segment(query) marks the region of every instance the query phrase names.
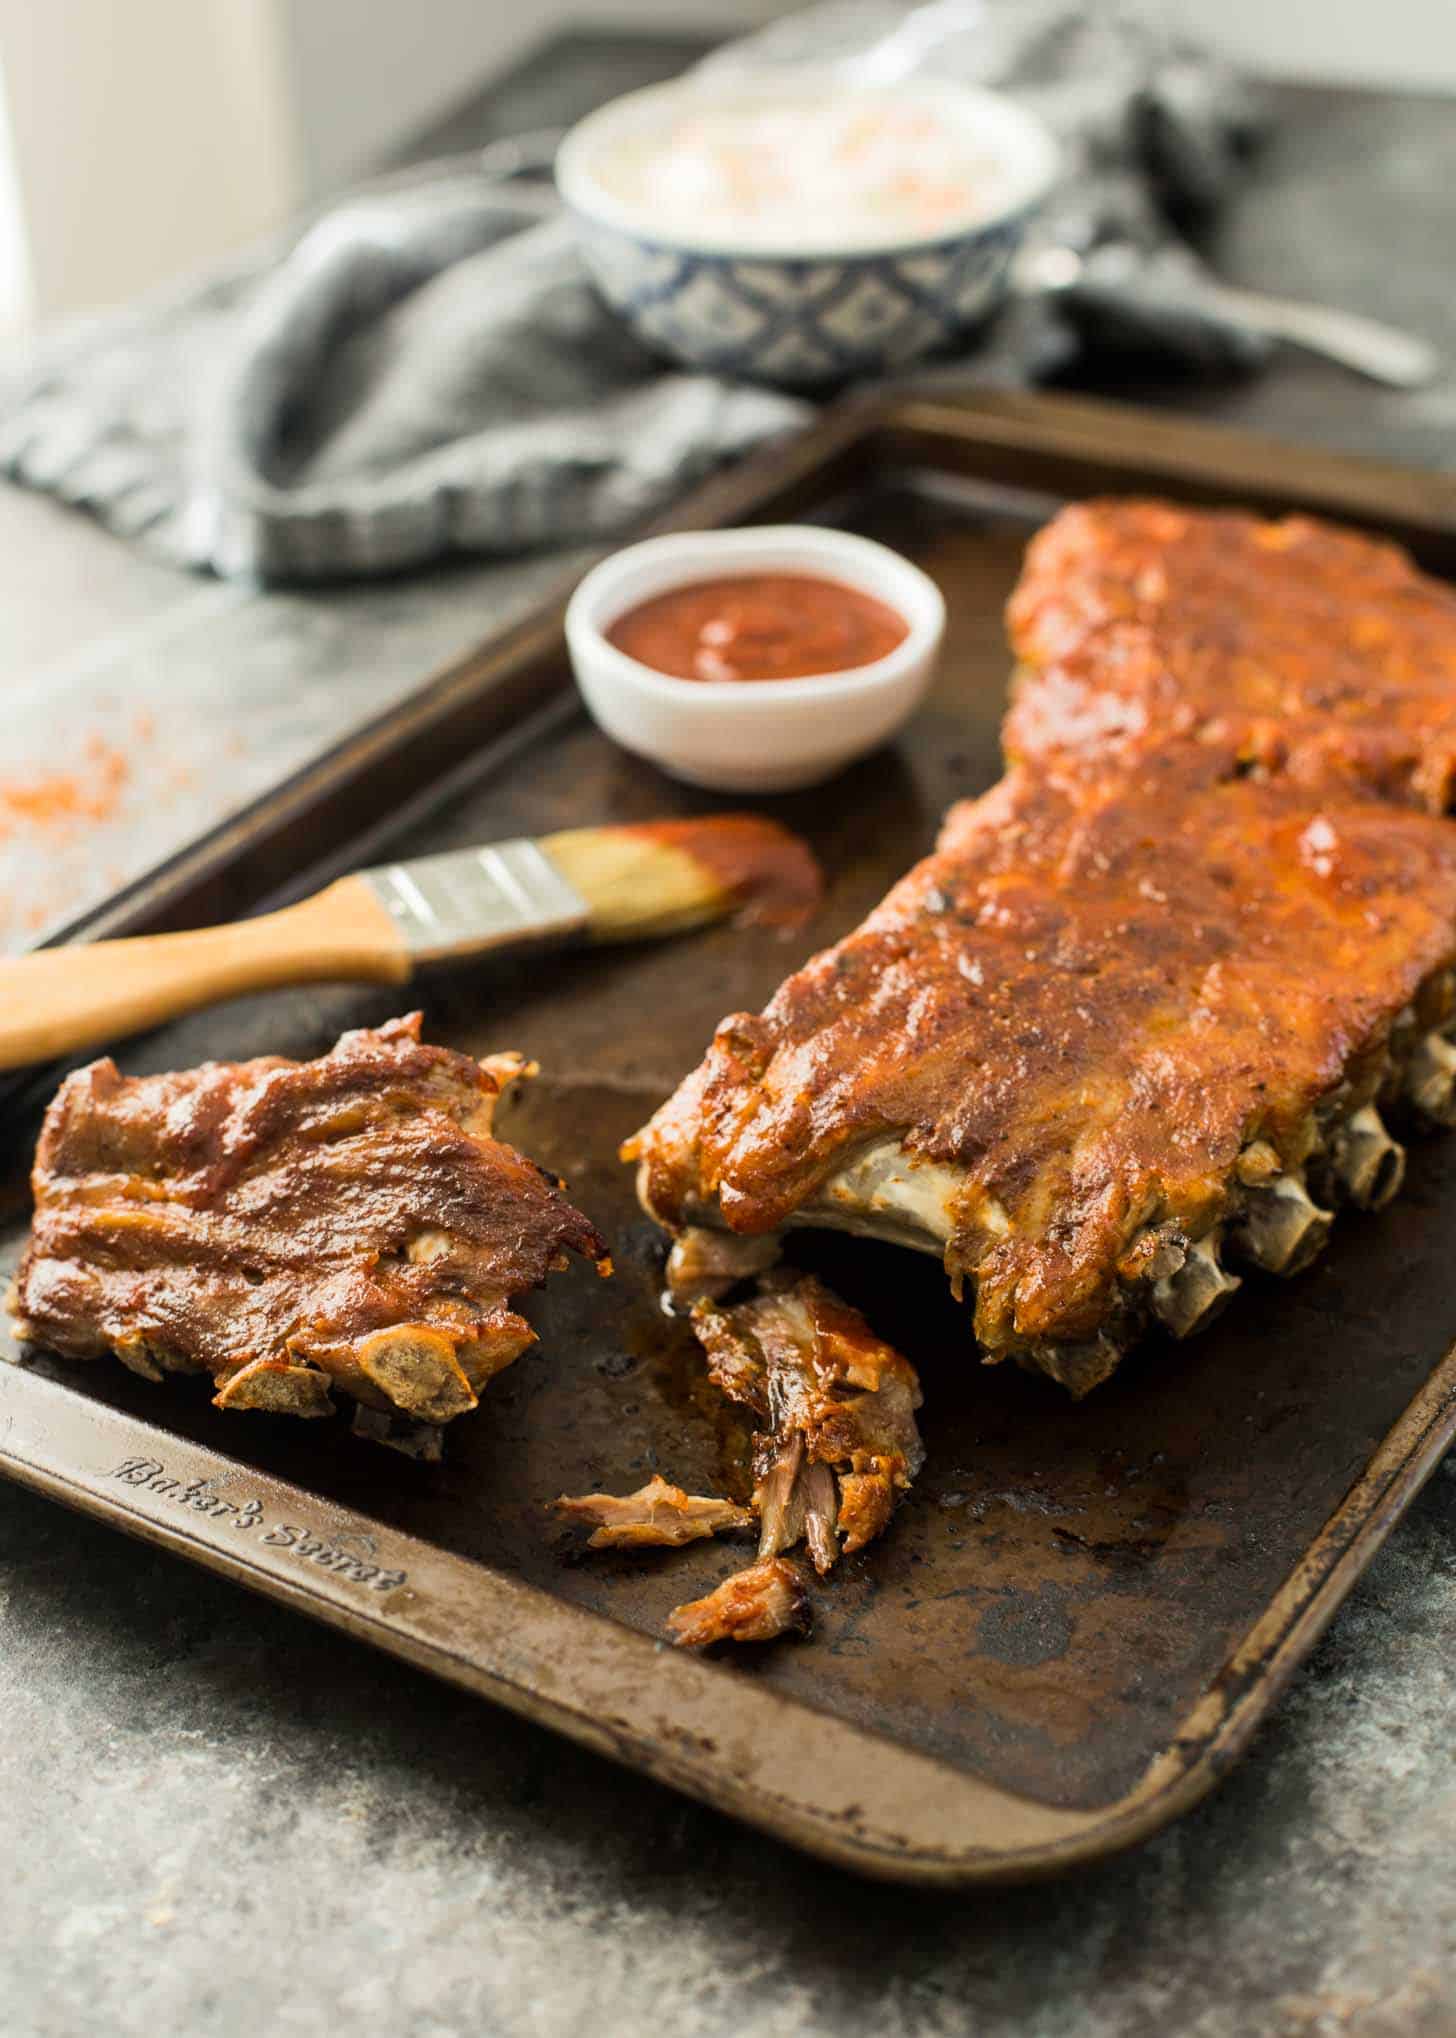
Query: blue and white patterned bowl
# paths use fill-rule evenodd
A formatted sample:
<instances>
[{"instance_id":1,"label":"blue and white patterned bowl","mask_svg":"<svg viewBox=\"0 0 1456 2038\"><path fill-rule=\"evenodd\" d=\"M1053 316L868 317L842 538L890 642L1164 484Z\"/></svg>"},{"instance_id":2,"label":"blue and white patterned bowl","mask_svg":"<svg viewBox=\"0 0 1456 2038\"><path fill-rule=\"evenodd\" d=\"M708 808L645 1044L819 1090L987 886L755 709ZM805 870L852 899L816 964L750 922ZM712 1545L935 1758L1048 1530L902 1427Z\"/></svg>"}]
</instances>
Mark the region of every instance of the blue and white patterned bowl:
<instances>
[{"instance_id":1,"label":"blue and white patterned bowl","mask_svg":"<svg viewBox=\"0 0 1456 2038\"><path fill-rule=\"evenodd\" d=\"M1007 295L1009 265L1031 218L1055 185L1058 147L1040 122L1003 96L942 84L899 88L950 98L1005 168L1006 205L956 231L872 247L827 247L812 217L803 223L803 247L733 248L669 233L632 214L599 180L594 167L613 143L680 115L690 94L702 99L705 85L684 83L635 92L600 109L571 132L557 157L556 180L590 272L606 300L649 346L693 368L790 387L826 385L884 373L967 341Z\"/></svg>"}]
</instances>

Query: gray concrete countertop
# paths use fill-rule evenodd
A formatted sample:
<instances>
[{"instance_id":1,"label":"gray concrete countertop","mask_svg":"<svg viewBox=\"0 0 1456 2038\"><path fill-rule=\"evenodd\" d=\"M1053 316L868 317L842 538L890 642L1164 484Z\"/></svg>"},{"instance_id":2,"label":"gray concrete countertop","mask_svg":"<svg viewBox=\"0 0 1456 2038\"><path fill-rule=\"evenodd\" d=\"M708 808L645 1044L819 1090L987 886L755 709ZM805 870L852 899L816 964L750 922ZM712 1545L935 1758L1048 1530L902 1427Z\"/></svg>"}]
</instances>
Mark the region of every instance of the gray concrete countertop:
<instances>
[{"instance_id":1,"label":"gray concrete countertop","mask_svg":"<svg viewBox=\"0 0 1456 2038\"><path fill-rule=\"evenodd\" d=\"M1253 1751L1210 1802L1134 1855L1050 1887L949 1898L877 1889L820 1867L565 1743L16 1488L0 1487L0 1813L7 1841L0 1897L0 2032L11 2035L376 2032L394 2038L535 2038L565 2032L792 2033L1030 2034L1445 2038L1456 2026L1456 1465L1434 1479L1336 1621ZM104 845L14 828L0 843L0 877L15 906L11 940L86 902L412 685L425 669L517 611L563 563L476 567L327 596L245 596L141 562L75 516L0 492L10 597L0 610L0 646L15 695L4 779L65 729L129 735L144 751ZM1237 279L1351 304L1456 342L1448 263L1456 221L1456 110L1450 102L1290 90L1259 182L1219 232L1213 252ZM1456 454L1456 382L1399 399L1291 355L1255 382L1157 384L1103 375L1110 392L1305 438L1440 465ZM681 66L690 44L577 37L422 141L421 152L557 121L610 92ZM139 706L166 701L166 725L138 734Z\"/></svg>"}]
</instances>

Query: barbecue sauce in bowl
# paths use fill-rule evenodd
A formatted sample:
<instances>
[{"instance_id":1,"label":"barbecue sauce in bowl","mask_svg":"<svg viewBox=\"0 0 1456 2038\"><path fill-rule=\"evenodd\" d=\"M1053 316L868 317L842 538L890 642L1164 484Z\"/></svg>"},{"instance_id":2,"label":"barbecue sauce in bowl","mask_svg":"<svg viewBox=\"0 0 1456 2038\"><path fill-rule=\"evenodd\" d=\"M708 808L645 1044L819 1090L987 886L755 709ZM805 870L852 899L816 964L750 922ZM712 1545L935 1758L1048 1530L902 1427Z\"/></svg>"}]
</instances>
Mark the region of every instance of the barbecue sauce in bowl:
<instances>
[{"instance_id":1,"label":"barbecue sauce in bowl","mask_svg":"<svg viewBox=\"0 0 1456 2038\"><path fill-rule=\"evenodd\" d=\"M851 585L806 574L769 572L706 579L671 588L634 606L604 632L612 646L665 676L691 682L759 683L839 674L878 662L906 640L910 625L893 607Z\"/></svg>"}]
</instances>

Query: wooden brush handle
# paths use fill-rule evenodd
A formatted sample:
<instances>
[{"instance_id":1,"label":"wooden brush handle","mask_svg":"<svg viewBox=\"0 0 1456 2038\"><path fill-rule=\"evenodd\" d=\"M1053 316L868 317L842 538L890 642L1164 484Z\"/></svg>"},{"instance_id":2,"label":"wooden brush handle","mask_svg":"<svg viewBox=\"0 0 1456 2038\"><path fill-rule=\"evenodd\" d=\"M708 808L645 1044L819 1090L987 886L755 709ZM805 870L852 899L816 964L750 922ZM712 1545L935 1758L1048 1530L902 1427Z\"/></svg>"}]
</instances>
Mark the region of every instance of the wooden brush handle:
<instances>
[{"instance_id":1,"label":"wooden brush handle","mask_svg":"<svg viewBox=\"0 0 1456 2038\"><path fill-rule=\"evenodd\" d=\"M331 981L406 982L411 972L410 959L399 931L364 879L347 876L305 901L272 914L219 927L53 949L0 960L0 1069L41 1062L125 1035L231 996L293 984Z\"/></svg>"}]
</instances>

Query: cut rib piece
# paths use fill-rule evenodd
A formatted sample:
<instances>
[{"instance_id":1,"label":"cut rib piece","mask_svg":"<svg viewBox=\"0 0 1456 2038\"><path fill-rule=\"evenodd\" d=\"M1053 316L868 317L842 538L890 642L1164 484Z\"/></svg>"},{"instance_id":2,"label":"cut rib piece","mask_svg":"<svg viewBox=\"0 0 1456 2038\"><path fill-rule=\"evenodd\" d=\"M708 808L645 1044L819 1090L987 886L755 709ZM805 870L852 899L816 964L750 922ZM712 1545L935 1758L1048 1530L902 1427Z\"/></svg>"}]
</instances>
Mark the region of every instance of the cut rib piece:
<instances>
[{"instance_id":1,"label":"cut rib piece","mask_svg":"<svg viewBox=\"0 0 1456 2038\"><path fill-rule=\"evenodd\" d=\"M768 1271L780 1255L776 1240L769 1238L746 1238L695 1227L674 1240L666 1266L666 1289L672 1303L689 1304L704 1300L716 1300L757 1273Z\"/></svg>"},{"instance_id":2,"label":"cut rib piece","mask_svg":"<svg viewBox=\"0 0 1456 2038\"><path fill-rule=\"evenodd\" d=\"M718 1497L691 1496L656 1474L645 1486L626 1496L597 1493L574 1497L562 1495L553 1505L565 1517L595 1525L587 1543L590 1548L672 1547L755 1526L754 1511Z\"/></svg>"},{"instance_id":3,"label":"cut rib piece","mask_svg":"<svg viewBox=\"0 0 1456 2038\"><path fill-rule=\"evenodd\" d=\"M694 1310L694 1327L707 1355L710 1377L730 1397L751 1410L763 1426L755 1441L756 1506L760 1523L760 1557L774 1557L803 1539L821 1577L831 1569L842 1549L850 1554L881 1533L924 1460L914 1414L922 1401L918 1379L909 1362L874 1335L866 1321L811 1276L784 1272L762 1276L755 1298L726 1309L701 1302Z\"/></svg>"},{"instance_id":4,"label":"cut rib piece","mask_svg":"<svg viewBox=\"0 0 1456 2038\"><path fill-rule=\"evenodd\" d=\"M1306 1171L1329 1149L1333 1185L1356 1202L1373 1197L1353 1158L1367 1109L1410 1099L1435 1121L1456 1116L1450 967L1456 958L1456 828L1436 817L1329 786L1243 776L1229 750L1185 741L1145 754L1127 774L1016 769L983 799L953 809L937 847L856 931L790 977L763 1013L726 1019L701 1065L629 1146L645 1208L674 1233L703 1224L758 1238L801 1224L837 1226L919 1245L942 1256L953 1284L974 1294L976 1334L991 1361L1013 1356L1082 1392L1108 1374L1153 1313L1191 1330L1233 1284L1219 1263L1219 1227L1232 1253L1286 1272L1306 1261L1328 1232L1328 1213L1307 1190Z\"/></svg>"},{"instance_id":5,"label":"cut rib piece","mask_svg":"<svg viewBox=\"0 0 1456 2038\"><path fill-rule=\"evenodd\" d=\"M218 1407L325 1415L335 1388L397 1423L365 1425L419 1452L422 1435L474 1407L486 1382L535 1338L509 1299L539 1284L574 1249L611 1271L604 1243L552 1177L490 1134L494 1104L503 1086L529 1070L518 1056L482 1062L421 1042L419 1013L380 1028L345 1034L329 1054L304 1064L274 1057L127 1080L105 1059L68 1077L47 1112L33 1172L35 1223L10 1302L20 1334L71 1358L93 1358L110 1350L149 1380L177 1370L210 1374Z\"/></svg>"},{"instance_id":6,"label":"cut rib piece","mask_svg":"<svg viewBox=\"0 0 1456 2038\"><path fill-rule=\"evenodd\" d=\"M1009 758L1052 766L1071 757L1123 764L1174 737L1229 744L1245 766L1278 771L1320 786L1339 781L1442 812L1456 804L1456 590L1419 573L1401 549L1306 517L1276 521L1144 501L1096 501L1067 508L1034 538L1007 616L1019 673L1004 735Z\"/></svg>"},{"instance_id":7,"label":"cut rib piece","mask_svg":"<svg viewBox=\"0 0 1456 2038\"><path fill-rule=\"evenodd\" d=\"M786 1557L770 1557L730 1576L708 1595L675 1608L668 1618L676 1646L703 1647L720 1642L768 1642L790 1632L807 1633L812 1619L806 1576L800 1566Z\"/></svg>"}]
</instances>

